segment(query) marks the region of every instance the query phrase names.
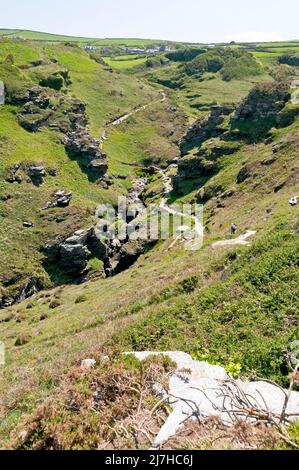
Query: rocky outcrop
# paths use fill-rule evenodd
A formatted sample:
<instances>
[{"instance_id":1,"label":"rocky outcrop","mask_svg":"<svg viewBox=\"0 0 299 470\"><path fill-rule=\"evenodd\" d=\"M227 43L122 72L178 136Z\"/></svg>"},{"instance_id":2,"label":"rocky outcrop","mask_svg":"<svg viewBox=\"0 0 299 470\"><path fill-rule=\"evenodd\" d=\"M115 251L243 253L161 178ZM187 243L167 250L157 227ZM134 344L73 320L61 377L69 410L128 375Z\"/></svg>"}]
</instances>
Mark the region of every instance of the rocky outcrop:
<instances>
[{"instance_id":1,"label":"rocky outcrop","mask_svg":"<svg viewBox=\"0 0 299 470\"><path fill-rule=\"evenodd\" d=\"M46 254L50 263L58 263L61 269L68 274L74 277L78 277L86 272L87 265L89 258L94 257L104 261L108 258L109 248L102 240L100 235L94 227L83 230L79 230L59 244L45 247Z\"/></svg>"},{"instance_id":2,"label":"rocky outcrop","mask_svg":"<svg viewBox=\"0 0 299 470\"><path fill-rule=\"evenodd\" d=\"M81 165L96 173L100 177L104 175L107 171L108 167L106 156L102 151L100 147L100 141L91 137L87 129L79 124L75 124L75 129L67 133L63 140L63 142L68 153L72 157L79 158Z\"/></svg>"},{"instance_id":3,"label":"rocky outcrop","mask_svg":"<svg viewBox=\"0 0 299 470\"><path fill-rule=\"evenodd\" d=\"M80 244L71 244L65 243L60 246L60 263L63 268L68 272L74 272L79 274L83 272L87 265L87 260L90 255L90 253L87 248L87 247Z\"/></svg>"},{"instance_id":4,"label":"rocky outcrop","mask_svg":"<svg viewBox=\"0 0 299 470\"><path fill-rule=\"evenodd\" d=\"M233 141L225 140L221 140L218 138L211 139L204 142L196 153L187 154L178 161L178 170L177 175L174 176L172 180L175 191L181 194L184 183L184 180L189 179L189 180L201 178L211 177L219 171L220 167L219 161L220 157L233 154L238 151L240 147L240 143Z\"/></svg>"},{"instance_id":5,"label":"rocky outcrop","mask_svg":"<svg viewBox=\"0 0 299 470\"><path fill-rule=\"evenodd\" d=\"M41 287L40 282L37 278L34 277L29 279L22 280L17 277L19 276L13 276L12 278L7 280L8 281L3 282L3 291L0 285L0 309L9 307L15 304L19 303L35 294L40 287ZM12 291L8 288L11 286L17 284L17 288Z\"/></svg>"},{"instance_id":6,"label":"rocky outcrop","mask_svg":"<svg viewBox=\"0 0 299 470\"><path fill-rule=\"evenodd\" d=\"M187 155L181 159L178 163L178 176L185 178L197 178L203 176L210 176L214 174L217 170L217 160L210 160L204 157L200 157L197 155Z\"/></svg>"},{"instance_id":7,"label":"rocky outcrop","mask_svg":"<svg viewBox=\"0 0 299 470\"><path fill-rule=\"evenodd\" d=\"M140 256L140 255L144 253L147 243L143 241L139 240L130 240L122 245L118 240L112 240L110 243L110 251L111 255L105 264L105 272L107 277L113 276L127 269L135 263Z\"/></svg>"},{"instance_id":8,"label":"rocky outcrop","mask_svg":"<svg viewBox=\"0 0 299 470\"><path fill-rule=\"evenodd\" d=\"M6 169L6 175L5 180L10 183L21 184L23 181L27 183L31 181L34 185L38 186L45 182L43 181L47 175L54 177L56 177L58 173L57 169L53 168L46 168L43 164L39 163L39 164L18 163Z\"/></svg>"},{"instance_id":9,"label":"rocky outcrop","mask_svg":"<svg viewBox=\"0 0 299 470\"><path fill-rule=\"evenodd\" d=\"M7 175L5 179L8 183L17 184L21 184L22 182L22 178L21 174L18 173L21 167L21 164L15 164L15 165L7 169Z\"/></svg>"},{"instance_id":10,"label":"rocky outcrop","mask_svg":"<svg viewBox=\"0 0 299 470\"><path fill-rule=\"evenodd\" d=\"M259 166L260 166L260 162L254 162L243 166L239 172L237 176L237 183L240 184L250 178L254 178L256 177L258 173L257 171Z\"/></svg>"},{"instance_id":11,"label":"rocky outcrop","mask_svg":"<svg viewBox=\"0 0 299 470\"><path fill-rule=\"evenodd\" d=\"M269 83L260 83L253 88L237 109L233 117L233 120L245 119L248 118L261 119L275 117L284 107L287 102L290 98L289 88L287 84L279 82Z\"/></svg>"},{"instance_id":12,"label":"rocky outcrop","mask_svg":"<svg viewBox=\"0 0 299 470\"><path fill-rule=\"evenodd\" d=\"M102 177L107 172L108 166L105 154L101 149L100 141L92 137L87 126L88 122L84 103L75 98L70 98L47 88L36 86L28 90L28 99L18 115L19 124L27 130L31 132L36 132L43 127L47 127L61 132L63 136L61 140L71 158L77 159L80 166L85 171L92 174L95 179Z\"/></svg>"},{"instance_id":13,"label":"rocky outcrop","mask_svg":"<svg viewBox=\"0 0 299 470\"><path fill-rule=\"evenodd\" d=\"M72 194L71 192L67 192L63 190L60 190L55 193L54 192L53 198L50 202L49 200L41 210L45 210L56 207L62 207L60 208L68 207L72 199Z\"/></svg>"},{"instance_id":14,"label":"rocky outcrop","mask_svg":"<svg viewBox=\"0 0 299 470\"><path fill-rule=\"evenodd\" d=\"M33 183L39 185L43 183L46 172L44 166L29 166L28 170L28 174L31 179Z\"/></svg>"},{"instance_id":15,"label":"rocky outcrop","mask_svg":"<svg viewBox=\"0 0 299 470\"><path fill-rule=\"evenodd\" d=\"M64 86L67 86L71 84L71 80L67 69L61 69L45 77L40 80L40 85L44 87L47 87L53 89L57 91L61 90Z\"/></svg>"}]
</instances>

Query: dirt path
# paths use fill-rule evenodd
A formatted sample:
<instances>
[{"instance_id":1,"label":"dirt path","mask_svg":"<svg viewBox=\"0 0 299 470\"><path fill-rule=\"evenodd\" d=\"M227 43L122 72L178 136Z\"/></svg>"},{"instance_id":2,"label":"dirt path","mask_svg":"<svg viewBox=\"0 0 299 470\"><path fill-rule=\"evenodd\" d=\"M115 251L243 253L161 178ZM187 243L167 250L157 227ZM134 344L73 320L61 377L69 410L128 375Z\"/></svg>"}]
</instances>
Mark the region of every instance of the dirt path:
<instances>
[{"instance_id":1,"label":"dirt path","mask_svg":"<svg viewBox=\"0 0 299 470\"><path fill-rule=\"evenodd\" d=\"M166 99L166 94L164 91L160 91L161 98L159 100L155 100L145 105L142 105L136 108L124 115L116 119L109 124L107 126L104 130L100 138L100 148L103 149L103 145L106 140L107 142L108 136L108 131L114 127L115 127L121 124L126 121L129 117L141 111L146 109L154 104L159 102L163 103Z\"/></svg>"},{"instance_id":2,"label":"dirt path","mask_svg":"<svg viewBox=\"0 0 299 470\"><path fill-rule=\"evenodd\" d=\"M185 246L191 250L195 250L201 247L203 239L203 226L196 216L190 214L190 217L194 224L194 227L192 231L189 226L182 226L177 228L177 236L169 248L170 250L176 243L176 242L183 238L185 239ZM157 171L161 175L164 186L164 194L162 199L160 203L160 208L166 211L171 215L186 218L186 214L183 213L168 204L168 200L169 196L173 189L172 181L171 177L166 174L170 169L177 168L177 164L171 164L165 171L156 167Z\"/></svg>"}]
</instances>

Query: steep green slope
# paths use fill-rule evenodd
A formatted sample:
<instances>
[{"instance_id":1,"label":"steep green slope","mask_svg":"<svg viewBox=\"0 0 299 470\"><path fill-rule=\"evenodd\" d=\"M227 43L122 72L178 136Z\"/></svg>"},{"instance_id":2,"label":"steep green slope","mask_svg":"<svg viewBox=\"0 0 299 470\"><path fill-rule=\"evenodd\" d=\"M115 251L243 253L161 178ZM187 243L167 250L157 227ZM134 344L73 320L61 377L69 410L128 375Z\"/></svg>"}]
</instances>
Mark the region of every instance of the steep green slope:
<instances>
[{"instance_id":1,"label":"steep green slope","mask_svg":"<svg viewBox=\"0 0 299 470\"><path fill-rule=\"evenodd\" d=\"M46 272L43 263L45 257L42 251L48 240L65 239L75 231L91 224L95 208L101 203L116 203L118 194L126 193L131 181L118 180L118 174L111 164L112 184L107 188L90 181L90 173L83 169L75 158L70 158L61 142L61 133L58 126L67 125L67 110L57 108L49 124L45 125L37 132L29 132L20 126L17 118L29 90L41 83L49 84L49 77L60 78L63 89L56 91L45 87L45 93L50 95L54 108L61 99L68 100L78 99L85 102L90 131L97 139L101 135L107 123L133 109L160 99L158 91L136 79L114 72L90 59L88 54L76 46L65 46L43 45L16 40L0 40L0 77L5 83L7 105L0 108L1 169L1 239L1 257L3 261L0 274L2 286L1 295L9 299L19 294L32 278L39 288L50 286L52 273ZM58 190L72 191L73 197L70 207L63 209L54 208L45 212L41 210ZM35 186L28 176L28 166L43 166L48 174L42 185ZM142 141L145 149L158 134L155 130ZM44 119L47 110L39 109L39 119ZM128 170L127 175L133 178L135 174L133 168ZM30 125L32 114L27 114L24 118ZM28 229L22 225L27 221L34 226ZM16 170L19 180L13 183Z\"/></svg>"}]
</instances>

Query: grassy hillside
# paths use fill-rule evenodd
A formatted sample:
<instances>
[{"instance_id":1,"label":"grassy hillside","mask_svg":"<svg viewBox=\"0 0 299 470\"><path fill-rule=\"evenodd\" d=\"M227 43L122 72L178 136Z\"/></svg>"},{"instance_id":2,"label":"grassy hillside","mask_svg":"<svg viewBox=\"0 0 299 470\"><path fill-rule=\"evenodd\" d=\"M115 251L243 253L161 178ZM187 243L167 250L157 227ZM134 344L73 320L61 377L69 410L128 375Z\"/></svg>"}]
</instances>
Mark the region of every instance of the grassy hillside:
<instances>
[{"instance_id":1,"label":"grassy hillside","mask_svg":"<svg viewBox=\"0 0 299 470\"><path fill-rule=\"evenodd\" d=\"M0 110L1 166L1 211L10 228L10 237L5 225L1 225L1 250L3 262L0 276L4 287L8 294L19 288L32 276L36 277L41 286L50 286L49 274L42 268L43 255L40 250L45 243L58 235L66 237L74 231L91 223L94 210L99 204L105 202L116 203L118 194L125 193L131 182L118 179L119 173L112 163L109 171L113 178L113 185L104 190L100 186L90 182L89 174L82 171L76 160L70 158L61 144L59 132L46 128L36 133L29 133L18 124L17 117L22 105L3 105ZM78 47L33 44L5 39L0 41L0 77L5 83L8 100L23 94L31 87L37 85L43 77L67 70L70 82L63 92L64 96L75 97L83 101L86 105L90 131L98 139L108 123L134 108L161 99L158 91L137 79L113 72L89 58L88 54ZM13 185L5 180L15 165L42 165L49 170L54 170L58 174L54 177L48 176L43 185L37 187L22 173L22 184ZM41 211L54 192L61 189L71 191L73 195L72 207L63 210L53 209L46 213ZM144 136L142 144L145 152L160 131L157 129ZM30 231L22 226L27 220L34 225ZM51 124L55 127L60 121L61 117L57 115ZM5 60L8 55L12 56L13 63L9 63ZM131 169L126 174L133 177L135 172ZM55 222L61 216L62 222ZM116 156L111 155L112 162ZM16 279L13 283L9 279Z\"/></svg>"}]
</instances>

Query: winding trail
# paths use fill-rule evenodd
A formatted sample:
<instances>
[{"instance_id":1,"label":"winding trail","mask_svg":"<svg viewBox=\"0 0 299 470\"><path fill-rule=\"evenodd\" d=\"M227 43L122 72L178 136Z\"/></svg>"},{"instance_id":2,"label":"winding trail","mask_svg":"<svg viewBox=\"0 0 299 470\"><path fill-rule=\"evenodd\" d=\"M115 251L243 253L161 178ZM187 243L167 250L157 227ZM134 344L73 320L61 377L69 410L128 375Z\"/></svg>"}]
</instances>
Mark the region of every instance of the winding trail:
<instances>
[{"instance_id":1,"label":"winding trail","mask_svg":"<svg viewBox=\"0 0 299 470\"><path fill-rule=\"evenodd\" d=\"M169 251L178 241L183 240L186 248L193 251L198 250L202 246L204 235L204 227L196 215L189 215L190 218L193 223L193 229L188 226L177 227L176 231L177 236L168 248ZM181 217L182 219L186 218L186 214L177 209L174 205L169 205L168 201L170 194L173 190L172 178L168 174L169 170L176 168L178 165L173 163L164 170L158 167L153 166L161 176L164 186L164 193L159 205L160 209L164 210L173 216ZM162 103L166 100L167 96L165 92L161 90L159 92L161 96L160 100L155 100L147 104L138 107L111 122L102 133L100 140L100 148L103 149L104 142L106 142L108 138L108 132L115 127L120 125L127 120L133 115L148 108L158 102ZM251 245L246 239L256 234L256 231L247 231L246 233L234 239L227 239L218 241L212 244L212 248L216 248L235 245ZM135 197L135 201L138 201L141 192ZM125 164L129 164L124 162L119 162ZM134 183L138 183L137 179Z\"/></svg>"},{"instance_id":2,"label":"winding trail","mask_svg":"<svg viewBox=\"0 0 299 470\"><path fill-rule=\"evenodd\" d=\"M189 215L190 219L194 222L194 230L187 226L177 227L177 236L169 248L170 249L175 243L183 238L185 241L185 245L191 250L199 249L202 245L203 239L203 226L202 224L195 215ZM164 192L163 197L160 203L160 208L172 215L186 218L186 215L168 204L168 198L173 189L172 180L170 176L166 176L168 171L173 168L177 168L177 164L172 164L165 170L160 169L162 168L155 167L157 171L162 177L164 185ZM155 100L149 103L138 107L111 122L102 133L100 140L100 148L103 149L104 142L106 142L108 138L108 132L115 127L120 125L124 122L131 116L139 112L144 110L158 102L164 103L168 95L162 90L160 90L161 99ZM136 179L135 183L139 181ZM119 162L122 163L126 162Z\"/></svg>"},{"instance_id":3,"label":"winding trail","mask_svg":"<svg viewBox=\"0 0 299 470\"><path fill-rule=\"evenodd\" d=\"M170 249L183 237L185 240L185 244L186 248L194 251L198 249L202 246L203 238L203 225L195 215L191 215L189 216L194 225L194 230L190 229L190 227L186 226L182 226L177 228L177 236L173 242L168 249ZM164 194L162 199L160 203L160 208L166 211L173 216L186 217L186 212L185 214L178 210L172 207L168 204L168 200L169 196L173 189L172 181L171 177L167 175L167 171L174 168L177 168L178 164L172 164L165 170L155 167L159 174L161 175L164 186Z\"/></svg>"}]
</instances>

